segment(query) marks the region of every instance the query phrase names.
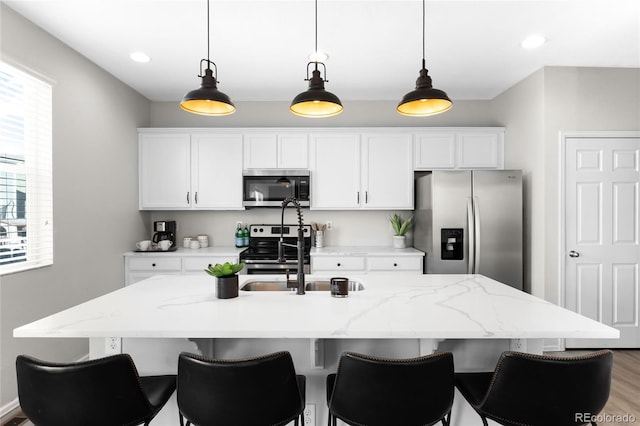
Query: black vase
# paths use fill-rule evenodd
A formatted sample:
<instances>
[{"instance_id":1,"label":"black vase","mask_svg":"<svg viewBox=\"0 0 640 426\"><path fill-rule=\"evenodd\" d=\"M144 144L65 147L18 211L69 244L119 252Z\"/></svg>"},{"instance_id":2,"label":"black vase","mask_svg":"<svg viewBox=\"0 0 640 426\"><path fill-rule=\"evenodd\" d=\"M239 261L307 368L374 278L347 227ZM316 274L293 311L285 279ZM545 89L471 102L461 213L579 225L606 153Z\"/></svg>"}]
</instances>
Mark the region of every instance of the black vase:
<instances>
[{"instance_id":1,"label":"black vase","mask_svg":"<svg viewBox=\"0 0 640 426\"><path fill-rule=\"evenodd\" d=\"M238 297L239 284L238 283L238 276L236 275L226 277L216 277L216 282L217 298L226 299Z\"/></svg>"}]
</instances>

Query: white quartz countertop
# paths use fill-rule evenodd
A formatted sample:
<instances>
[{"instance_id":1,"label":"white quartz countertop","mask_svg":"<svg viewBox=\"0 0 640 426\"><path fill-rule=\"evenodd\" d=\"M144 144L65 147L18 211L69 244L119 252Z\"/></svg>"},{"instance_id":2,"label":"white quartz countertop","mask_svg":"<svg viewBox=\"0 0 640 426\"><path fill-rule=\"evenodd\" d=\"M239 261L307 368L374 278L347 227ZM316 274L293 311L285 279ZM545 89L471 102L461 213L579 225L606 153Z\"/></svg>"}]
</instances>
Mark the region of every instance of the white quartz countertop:
<instances>
[{"instance_id":1,"label":"white quartz countertop","mask_svg":"<svg viewBox=\"0 0 640 426\"><path fill-rule=\"evenodd\" d=\"M143 252L137 251L131 251L124 253L124 256L156 256L171 257L180 256L178 257L193 256L207 257L214 256L236 256L247 247L242 247L238 248L233 246L211 246L209 247L195 249L179 247L174 251L165 251L155 250Z\"/></svg>"},{"instance_id":2,"label":"white quartz countertop","mask_svg":"<svg viewBox=\"0 0 640 426\"><path fill-rule=\"evenodd\" d=\"M312 256L424 256L426 253L414 248L401 248L370 246L328 246L323 248L312 247L310 252Z\"/></svg>"},{"instance_id":3,"label":"white quartz countertop","mask_svg":"<svg viewBox=\"0 0 640 426\"><path fill-rule=\"evenodd\" d=\"M404 338L619 338L617 330L480 275L417 275L397 277L372 274L349 278L362 282L367 289L350 293L348 298L333 298L328 291L309 292L300 296L287 292L240 292L239 297L231 299L216 299L214 279L203 274L198 276L156 276L15 329L14 337L147 337L180 338L343 338L351 339ZM241 284L247 280L274 279L274 276L240 275ZM308 275L307 282L325 278Z\"/></svg>"}]
</instances>

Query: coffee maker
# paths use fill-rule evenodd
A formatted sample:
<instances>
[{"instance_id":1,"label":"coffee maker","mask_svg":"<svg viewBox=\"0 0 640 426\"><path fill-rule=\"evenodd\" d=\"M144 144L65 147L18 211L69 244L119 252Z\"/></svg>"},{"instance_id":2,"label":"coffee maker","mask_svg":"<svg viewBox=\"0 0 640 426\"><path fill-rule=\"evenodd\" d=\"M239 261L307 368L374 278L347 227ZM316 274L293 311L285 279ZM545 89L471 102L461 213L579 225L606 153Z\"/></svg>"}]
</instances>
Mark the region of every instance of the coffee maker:
<instances>
[{"instance_id":1,"label":"coffee maker","mask_svg":"<svg viewBox=\"0 0 640 426\"><path fill-rule=\"evenodd\" d=\"M172 242L171 249L174 249L176 246L176 221L154 221L154 234L152 240L155 244L163 240L169 240Z\"/></svg>"}]
</instances>

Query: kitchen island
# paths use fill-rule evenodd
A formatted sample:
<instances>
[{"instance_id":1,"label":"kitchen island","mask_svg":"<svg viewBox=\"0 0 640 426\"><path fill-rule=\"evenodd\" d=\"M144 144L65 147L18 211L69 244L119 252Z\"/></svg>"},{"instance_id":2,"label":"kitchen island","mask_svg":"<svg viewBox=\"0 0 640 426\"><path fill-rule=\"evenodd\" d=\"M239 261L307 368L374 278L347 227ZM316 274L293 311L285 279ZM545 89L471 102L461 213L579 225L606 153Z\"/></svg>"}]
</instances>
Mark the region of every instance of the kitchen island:
<instances>
[{"instance_id":1,"label":"kitchen island","mask_svg":"<svg viewBox=\"0 0 640 426\"><path fill-rule=\"evenodd\" d=\"M406 357L429 353L436 349L453 351L457 371L492 369L500 352L509 348L541 353L543 338L619 338L617 330L480 275L368 275L348 277L363 284L364 290L351 292L348 298L334 298L326 291L310 291L301 296L288 292L241 292L237 299L216 299L214 279L203 274L199 276L156 276L15 329L14 337L91 338L91 357L97 357L111 352L128 351L126 345L121 346L118 338L138 338L140 342L182 342L180 348L218 357L246 357L284 349L291 351L298 371L308 377L307 403L315 404L317 425L327 422L323 382L326 374L335 370L340 353L345 350L354 350L380 356ZM167 370L176 371L177 353L158 353L157 347L149 350L161 360L147 361L144 353L132 354L142 373L159 373L164 362ZM457 395L452 424L476 424L478 419L463 406L462 398ZM240 276L241 285L249 281L278 279L273 276ZM322 280L327 278L308 275L307 281ZM167 417L172 425L175 420L172 414ZM165 424L161 418L156 424Z\"/></svg>"}]
</instances>

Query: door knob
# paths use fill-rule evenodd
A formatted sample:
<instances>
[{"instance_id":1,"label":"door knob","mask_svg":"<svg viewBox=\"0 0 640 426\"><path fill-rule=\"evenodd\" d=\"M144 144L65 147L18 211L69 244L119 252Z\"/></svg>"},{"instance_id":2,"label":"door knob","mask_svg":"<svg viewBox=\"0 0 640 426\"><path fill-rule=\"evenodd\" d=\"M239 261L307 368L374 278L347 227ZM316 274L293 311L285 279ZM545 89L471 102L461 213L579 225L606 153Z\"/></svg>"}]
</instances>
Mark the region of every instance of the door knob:
<instances>
[{"instance_id":1,"label":"door knob","mask_svg":"<svg viewBox=\"0 0 640 426\"><path fill-rule=\"evenodd\" d=\"M580 257L580 253L576 251L572 250L569 252L569 256L573 258L575 258Z\"/></svg>"}]
</instances>

